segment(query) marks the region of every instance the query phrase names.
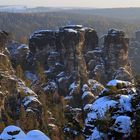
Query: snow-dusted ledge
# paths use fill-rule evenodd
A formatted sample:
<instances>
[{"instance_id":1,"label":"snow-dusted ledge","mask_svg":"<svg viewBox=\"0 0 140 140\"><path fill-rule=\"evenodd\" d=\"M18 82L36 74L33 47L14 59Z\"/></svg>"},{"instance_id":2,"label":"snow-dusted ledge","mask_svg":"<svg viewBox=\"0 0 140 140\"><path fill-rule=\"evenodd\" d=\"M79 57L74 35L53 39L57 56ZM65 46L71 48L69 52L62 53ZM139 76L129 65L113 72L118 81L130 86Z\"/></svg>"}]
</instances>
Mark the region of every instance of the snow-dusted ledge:
<instances>
[{"instance_id":1,"label":"snow-dusted ledge","mask_svg":"<svg viewBox=\"0 0 140 140\"><path fill-rule=\"evenodd\" d=\"M51 139L42 132L38 130L33 130L29 131L26 135L22 130L22 129L16 126L12 125L8 126L3 130L3 131L0 136L0 140L13 140L11 139L18 140L49 140Z\"/></svg>"}]
</instances>

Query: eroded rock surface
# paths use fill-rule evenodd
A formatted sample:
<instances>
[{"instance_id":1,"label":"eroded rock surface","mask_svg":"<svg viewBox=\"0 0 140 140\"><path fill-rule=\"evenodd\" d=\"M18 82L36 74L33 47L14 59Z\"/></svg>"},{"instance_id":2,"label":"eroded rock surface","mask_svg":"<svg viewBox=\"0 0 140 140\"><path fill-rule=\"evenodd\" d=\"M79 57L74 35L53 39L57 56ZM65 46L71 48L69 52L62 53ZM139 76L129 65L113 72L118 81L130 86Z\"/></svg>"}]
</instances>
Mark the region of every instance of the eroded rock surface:
<instances>
[{"instance_id":1,"label":"eroded rock surface","mask_svg":"<svg viewBox=\"0 0 140 140\"><path fill-rule=\"evenodd\" d=\"M62 132L61 126L63 128L65 135L72 139L76 138L78 135L82 140L84 135L89 140L94 138L99 139L103 137L109 139L109 136L107 132L109 132L112 138L117 134L121 134L119 138L129 137L131 132L131 121L134 117L130 106L126 107L131 101L134 96L135 108L136 110L139 99L138 95L133 84L133 77L131 73L131 67L128 60L128 49L129 39L125 37L125 33L116 29L110 29L104 37L104 43L102 47L98 45L98 36L95 30L91 28L84 27L81 25L70 25L68 26L61 27L57 30L39 30L32 33L29 39L29 47L25 45L13 45L14 47L8 47L10 54L10 58L9 60L8 55L3 54L3 48L1 52L3 61L0 68L2 77L1 83L2 87L1 93L3 99L1 100L2 110L14 122L22 126L26 132L27 131L33 128L37 128L45 130L50 130L49 135L53 139L63 140L65 136L61 137L60 136ZM23 71L19 73L22 73L26 75L24 77L30 88L26 87L25 83L16 76L13 68L12 69L12 64L19 71L20 70L19 65L21 65ZM100 128L100 123L105 122L109 122L109 124L101 125L101 131ZM82 126L84 118L86 118L84 130ZM121 119L122 122L118 128L115 127ZM124 123L128 122L127 128L124 128ZM4 120L4 125L10 121ZM106 85L107 82L114 79L116 80L110 82ZM8 112L5 111L5 107L8 107ZM13 61L11 66L11 64L10 59ZM12 116L10 112L14 112Z\"/></svg>"},{"instance_id":2,"label":"eroded rock surface","mask_svg":"<svg viewBox=\"0 0 140 140\"><path fill-rule=\"evenodd\" d=\"M0 116L1 120L0 129L3 129L3 127L8 125L9 124L14 123L22 126L27 130L31 129L32 127L37 128L39 127L39 121L38 123L39 117L42 114L41 109L41 104L38 98L37 94L34 93L30 88L26 87L25 83L20 79L17 77L15 72L13 68L12 67L9 57L3 53L7 51L5 46L7 40L5 39L6 37L5 38L6 34L8 39L8 34L4 33L6 32L1 32L0 35L1 33L0 39L1 45L0 47L2 48L0 54L0 91L1 95L0 102ZM30 120L34 119L34 124L32 124L31 125ZM4 36L4 40L3 38Z\"/></svg>"}]
</instances>

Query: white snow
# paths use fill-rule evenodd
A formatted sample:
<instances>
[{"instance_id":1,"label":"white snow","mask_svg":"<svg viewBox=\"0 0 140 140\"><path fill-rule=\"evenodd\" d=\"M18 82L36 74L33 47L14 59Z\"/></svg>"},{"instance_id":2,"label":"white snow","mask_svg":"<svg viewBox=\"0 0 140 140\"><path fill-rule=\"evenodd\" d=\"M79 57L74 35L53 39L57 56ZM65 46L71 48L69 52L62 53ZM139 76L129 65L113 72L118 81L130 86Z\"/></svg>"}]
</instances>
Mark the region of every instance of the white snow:
<instances>
[{"instance_id":1,"label":"white snow","mask_svg":"<svg viewBox=\"0 0 140 140\"><path fill-rule=\"evenodd\" d=\"M82 96L82 98L83 100L86 96L91 95L92 95L92 92L88 91L85 91ZM93 94L93 96L94 96L94 95Z\"/></svg>"},{"instance_id":2,"label":"white snow","mask_svg":"<svg viewBox=\"0 0 140 140\"><path fill-rule=\"evenodd\" d=\"M92 91L95 92L100 92L97 90L102 90L103 92L104 88L103 85L99 84L101 83L96 82L92 87Z\"/></svg>"},{"instance_id":3,"label":"white snow","mask_svg":"<svg viewBox=\"0 0 140 140\"><path fill-rule=\"evenodd\" d=\"M119 31L118 30L113 28L114 29L109 29L108 31L108 35L109 34L113 36L117 36L116 35Z\"/></svg>"},{"instance_id":4,"label":"white snow","mask_svg":"<svg viewBox=\"0 0 140 140\"><path fill-rule=\"evenodd\" d=\"M100 119L104 118L106 111L112 107L114 107L119 103L113 100L110 100L109 97L105 96L107 97L102 97L98 99L93 103L91 109L93 110L86 116L88 116L86 120L86 122L92 120L96 119Z\"/></svg>"},{"instance_id":5,"label":"white snow","mask_svg":"<svg viewBox=\"0 0 140 140\"><path fill-rule=\"evenodd\" d=\"M104 133L99 132L96 127L93 129L93 132L90 138L86 139L89 140L101 140L102 138L102 134Z\"/></svg>"},{"instance_id":6,"label":"white snow","mask_svg":"<svg viewBox=\"0 0 140 140\"><path fill-rule=\"evenodd\" d=\"M129 136L129 135L131 131L131 124L132 126L131 118L127 116L119 116L118 118L117 116L115 123L113 127L116 132L123 133L127 135L125 136Z\"/></svg>"},{"instance_id":7,"label":"white snow","mask_svg":"<svg viewBox=\"0 0 140 140\"><path fill-rule=\"evenodd\" d=\"M83 110L80 108L72 108L71 111L72 111L79 112L77 111L81 112Z\"/></svg>"},{"instance_id":8,"label":"white snow","mask_svg":"<svg viewBox=\"0 0 140 140\"><path fill-rule=\"evenodd\" d=\"M107 85L108 86L117 86L117 84L123 84L127 86L131 85L131 83L127 81L118 80L114 79L114 80L109 81Z\"/></svg>"},{"instance_id":9,"label":"white snow","mask_svg":"<svg viewBox=\"0 0 140 140\"><path fill-rule=\"evenodd\" d=\"M86 84L84 84L82 88L82 90L83 92L88 91L90 90L89 86Z\"/></svg>"},{"instance_id":10,"label":"white snow","mask_svg":"<svg viewBox=\"0 0 140 140\"><path fill-rule=\"evenodd\" d=\"M48 126L55 127L57 126L51 123L49 123Z\"/></svg>"},{"instance_id":11,"label":"white snow","mask_svg":"<svg viewBox=\"0 0 140 140\"><path fill-rule=\"evenodd\" d=\"M67 78L64 77L62 77L58 79L58 81L59 83L65 79Z\"/></svg>"},{"instance_id":12,"label":"white snow","mask_svg":"<svg viewBox=\"0 0 140 140\"><path fill-rule=\"evenodd\" d=\"M101 82L100 84L99 82L95 80L89 79L88 82L89 86L93 88L91 89L94 90L99 87L100 87L104 88L102 84L101 86Z\"/></svg>"},{"instance_id":13,"label":"white snow","mask_svg":"<svg viewBox=\"0 0 140 140\"><path fill-rule=\"evenodd\" d=\"M92 104L86 104L83 109L84 111L91 110Z\"/></svg>"},{"instance_id":14,"label":"white snow","mask_svg":"<svg viewBox=\"0 0 140 140\"><path fill-rule=\"evenodd\" d=\"M37 96L30 88L26 87L22 87L22 91L23 90L25 94L29 95L33 95L37 97Z\"/></svg>"},{"instance_id":15,"label":"white snow","mask_svg":"<svg viewBox=\"0 0 140 140\"><path fill-rule=\"evenodd\" d=\"M28 132L24 140L50 140L49 137L48 137L42 132L38 130L32 130Z\"/></svg>"},{"instance_id":16,"label":"white snow","mask_svg":"<svg viewBox=\"0 0 140 140\"><path fill-rule=\"evenodd\" d=\"M42 33L50 32L54 32L54 30L38 30L34 31L30 36L29 39L33 38L32 37L37 35L38 36L42 36Z\"/></svg>"},{"instance_id":17,"label":"white snow","mask_svg":"<svg viewBox=\"0 0 140 140\"><path fill-rule=\"evenodd\" d=\"M25 77L30 80L34 82L35 81L38 79L37 75L32 73L33 72L27 71L25 71Z\"/></svg>"},{"instance_id":18,"label":"white snow","mask_svg":"<svg viewBox=\"0 0 140 140\"><path fill-rule=\"evenodd\" d=\"M23 102L24 106L28 106L28 104L32 102L32 101L37 102L40 104L41 104L37 98L33 96L26 96L23 100Z\"/></svg>"},{"instance_id":19,"label":"white snow","mask_svg":"<svg viewBox=\"0 0 140 140\"><path fill-rule=\"evenodd\" d=\"M21 44L17 49L17 50L24 49L29 49L29 47L25 44Z\"/></svg>"},{"instance_id":20,"label":"white snow","mask_svg":"<svg viewBox=\"0 0 140 140\"><path fill-rule=\"evenodd\" d=\"M56 76L59 77L65 77L65 75L66 77L65 72L61 71L63 72L61 72Z\"/></svg>"},{"instance_id":21,"label":"white snow","mask_svg":"<svg viewBox=\"0 0 140 140\"><path fill-rule=\"evenodd\" d=\"M38 130L32 130L27 133L27 135L21 130L22 129L18 127L13 125L9 125L11 126L7 126L3 131L0 136L0 139L5 140L13 140L11 139L18 140L50 140L50 138L48 137L42 132ZM11 136L10 134L11 132Z\"/></svg>"},{"instance_id":22,"label":"white snow","mask_svg":"<svg viewBox=\"0 0 140 140\"><path fill-rule=\"evenodd\" d=\"M68 100L69 100L73 98L73 96L67 96L63 99Z\"/></svg>"},{"instance_id":23,"label":"white snow","mask_svg":"<svg viewBox=\"0 0 140 140\"><path fill-rule=\"evenodd\" d=\"M67 29L67 28L63 30L74 33L77 33L77 31L73 29Z\"/></svg>"},{"instance_id":24,"label":"white snow","mask_svg":"<svg viewBox=\"0 0 140 140\"><path fill-rule=\"evenodd\" d=\"M45 91L52 90L53 89L54 90L58 88L56 83L52 81L48 83L49 84L42 89Z\"/></svg>"},{"instance_id":25,"label":"white snow","mask_svg":"<svg viewBox=\"0 0 140 140\"><path fill-rule=\"evenodd\" d=\"M27 108L26 111L27 112L34 112L31 108Z\"/></svg>"},{"instance_id":26,"label":"white snow","mask_svg":"<svg viewBox=\"0 0 140 140\"><path fill-rule=\"evenodd\" d=\"M99 83L95 83L92 88L93 89L98 89L96 88L100 86L100 84Z\"/></svg>"},{"instance_id":27,"label":"white snow","mask_svg":"<svg viewBox=\"0 0 140 140\"><path fill-rule=\"evenodd\" d=\"M76 28L74 27L82 28L83 26L84 25L80 25L76 24L78 25L68 25L63 28Z\"/></svg>"},{"instance_id":28,"label":"white snow","mask_svg":"<svg viewBox=\"0 0 140 140\"><path fill-rule=\"evenodd\" d=\"M0 54L2 56L7 56L5 54L1 53Z\"/></svg>"},{"instance_id":29,"label":"white snow","mask_svg":"<svg viewBox=\"0 0 140 140\"><path fill-rule=\"evenodd\" d=\"M69 87L69 90L72 90L78 87L79 85L80 84L76 84L74 81Z\"/></svg>"},{"instance_id":30,"label":"white snow","mask_svg":"<svg viewBox=\"0 0 140 140\"><path fill-rule=\"evenodd\" d=\"M0 136L0 139L5 140L15 139L16 140L20 140L24 139L26 135L25 134L19 127L13 125L9 125L11 126L6 127L3 131ZM7 134L10 132L12 133L17 132L17 134L13 135ZM19 130L19 134L18 132Z\"/></svg>"},{"instance_id":31,"label":"white snow","mask_svg":"<svg viewBox=\"0 0 140 140\"><path fill-rule=\"evenodd\" d=\"M126 111L130 111L131 113L132 109L131 100L133 96L131 95L121 95L119 100L120 104L120 111L125 112Z\"/></svg>"}]
</instances>

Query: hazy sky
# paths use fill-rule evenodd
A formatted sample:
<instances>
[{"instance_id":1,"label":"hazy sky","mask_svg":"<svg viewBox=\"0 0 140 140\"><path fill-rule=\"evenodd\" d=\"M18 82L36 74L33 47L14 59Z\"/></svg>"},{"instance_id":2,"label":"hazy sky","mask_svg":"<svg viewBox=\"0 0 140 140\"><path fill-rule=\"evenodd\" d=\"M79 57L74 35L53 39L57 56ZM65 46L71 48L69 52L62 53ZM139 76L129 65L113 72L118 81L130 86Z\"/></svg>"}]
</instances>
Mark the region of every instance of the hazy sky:
<instances>
[{"instance_id":1,"label":"hazy sky","mask_svg":"<svg viewBox=\"0 0 140 140\"><path fill-rule=\"evenodd\" d=\"M66 7L94 7L98 8L115 7L140 7L140 0L0 0L0 5L19 5L36 6L51 6L55 7L57 6L61 7L59 6Z\"/></svg>"}]
</instances>

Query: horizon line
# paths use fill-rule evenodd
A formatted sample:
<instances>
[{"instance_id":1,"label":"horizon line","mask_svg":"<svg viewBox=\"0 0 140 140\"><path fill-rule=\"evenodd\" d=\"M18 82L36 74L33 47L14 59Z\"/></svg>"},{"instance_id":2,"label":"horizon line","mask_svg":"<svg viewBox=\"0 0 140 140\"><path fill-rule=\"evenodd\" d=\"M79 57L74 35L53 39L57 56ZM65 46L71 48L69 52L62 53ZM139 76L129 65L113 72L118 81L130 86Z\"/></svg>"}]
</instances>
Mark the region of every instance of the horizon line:
<instances>
[{"instance_id":1,"label":"horizon line","mask_svg":"<svg viewBox=\"0 0 140 140\"><path fill-rule=\"evenodd\" d=\"M133 7L128 6L130 7L89 7L75 6L42 6L44 5L40 6L42 5L35 6L21 5L13 5L9 4L11 5L0 5L0 7L13 6L20 6L28 8L39 8L37 7L46 8L75 8L88 9L86 8L91 9L119 9L123 8L121 9L130 8L140 8L140 6L136 7L137 6Z\"/></svg>"}]
</instances>

